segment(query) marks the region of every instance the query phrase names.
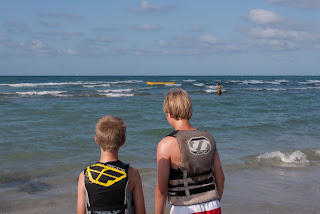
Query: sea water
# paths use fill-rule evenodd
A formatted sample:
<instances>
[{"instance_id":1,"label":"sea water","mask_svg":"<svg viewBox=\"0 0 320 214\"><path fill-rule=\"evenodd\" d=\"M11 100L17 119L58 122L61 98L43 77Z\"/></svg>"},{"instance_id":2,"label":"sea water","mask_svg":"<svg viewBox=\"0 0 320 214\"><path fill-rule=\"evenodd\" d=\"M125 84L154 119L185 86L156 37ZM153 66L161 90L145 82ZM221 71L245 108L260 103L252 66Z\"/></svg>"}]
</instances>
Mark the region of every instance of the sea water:
<instances>
[{"instance_id":1,"label":"sea water","mask_svg":"<svg viewBox=\"0 0 320 214\"><path fill-rule=\"evenodd\" d=\"M154 194L157 174L156 153L157 143L173 130L167 122L162 109L163 101L169 89L173 87L184 88L189 94L193 103L193 115L190 123L199 129L209 131L215 138L226 178L222 203L222 213L320 213L320 76L152 76L105 76L41 77L29 76L27 77L0 77L0 213L76 213L77 181L79 173L87 166L99 161L99 148L94 141L94 131L97 120L108 114L123 118L127 125L127 141L120 151L120 159L139 169L142 179L147 212L154 213ZM145 81L176 82L172 85L147 85ZM217 95L217 83L222 84L222 96Z\"/></svg>"}]
</instances>

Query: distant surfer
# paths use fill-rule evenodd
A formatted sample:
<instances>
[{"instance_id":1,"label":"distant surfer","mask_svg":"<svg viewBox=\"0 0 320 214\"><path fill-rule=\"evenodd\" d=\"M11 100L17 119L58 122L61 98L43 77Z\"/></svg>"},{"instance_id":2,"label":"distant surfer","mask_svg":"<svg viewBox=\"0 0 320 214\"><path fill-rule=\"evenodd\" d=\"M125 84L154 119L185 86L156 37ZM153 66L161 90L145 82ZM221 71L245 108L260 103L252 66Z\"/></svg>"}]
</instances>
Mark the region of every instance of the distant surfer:
<instances>
[{"instance_id":1,"label":"distant surfer","mask_svg":"<svg viewBox=\"0 0 320 214\"><path fill-rule=\"evenodd\" d=\"M217 82L218 90L217 91L218 95L221 95L222 94L221 85L218 83Z\"/></svg>"}]
</instances>

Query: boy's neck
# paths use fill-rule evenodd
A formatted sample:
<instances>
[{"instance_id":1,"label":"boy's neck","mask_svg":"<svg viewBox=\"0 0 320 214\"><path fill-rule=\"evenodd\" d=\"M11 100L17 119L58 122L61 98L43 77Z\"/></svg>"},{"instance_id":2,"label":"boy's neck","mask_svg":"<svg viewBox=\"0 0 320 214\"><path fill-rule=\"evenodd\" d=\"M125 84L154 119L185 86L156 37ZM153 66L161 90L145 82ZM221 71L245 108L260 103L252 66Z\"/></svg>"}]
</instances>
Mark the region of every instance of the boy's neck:
<instances>
[{"instance_id":1,"label":"boy's neck","mask_svg":"<svg viewBox=\"0 0 320 214\"><path fill-rule=\"evenodd\" d=\"M100 161L98 162L104 163L116 161L118 160L118 150L114 151L103 151L101 148L101 154Z\"/></svg>"},{"instance_id":2,"label":"boy's neck","mask_svg":"<svg viewBox=\"0 0 320 214\"><path fill-rule=\"evenodd\" d=\"M183 119L181 120L175 120L173 126L174 129L177 130L182 130L187 131L196 130L196 128L191 125L189 121L190 120Z\"/></svg>"}]
</instances>

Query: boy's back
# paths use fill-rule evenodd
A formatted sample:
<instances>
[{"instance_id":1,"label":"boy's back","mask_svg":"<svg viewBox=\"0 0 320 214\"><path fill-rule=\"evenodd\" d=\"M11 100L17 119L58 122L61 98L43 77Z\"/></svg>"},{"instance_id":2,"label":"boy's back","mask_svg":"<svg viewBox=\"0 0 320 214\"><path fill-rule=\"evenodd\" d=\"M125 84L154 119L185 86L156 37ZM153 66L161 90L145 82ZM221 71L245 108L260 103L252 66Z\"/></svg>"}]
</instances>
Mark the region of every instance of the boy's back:
<instances>
[{"instance_id":1,"label":"boy's back","mask_svg":"<svg viewBox=\"0 0 320 214\"><path fill-rule=\"evenodd\" d=\"M125 134L126 128L122 119L110 116L106 116L98 121L96 128L96 143L101 147L101 157L98 163L88 166L84 171L80 173L78 184L78 214L91 213L111 213L112 211L116 211L116 213L145 213L144 199L143 196L141 179L138 170L122 162L118 158L118 153L120 148L125 142Z\"/></svg>"}]
</instances>

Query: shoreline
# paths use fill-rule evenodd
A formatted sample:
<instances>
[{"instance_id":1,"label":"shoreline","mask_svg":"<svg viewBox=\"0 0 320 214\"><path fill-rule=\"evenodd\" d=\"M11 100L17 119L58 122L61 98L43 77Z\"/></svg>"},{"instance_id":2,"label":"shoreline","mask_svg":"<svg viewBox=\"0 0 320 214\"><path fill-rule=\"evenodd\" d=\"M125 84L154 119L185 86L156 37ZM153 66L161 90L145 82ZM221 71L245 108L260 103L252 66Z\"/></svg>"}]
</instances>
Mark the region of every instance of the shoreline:
<instances>
[{"instance_id":1,"label":"shoreline","mask_svg":"<svg viewBox=\"0 0 320 214\"><path fill-rule=\"evenodd\" d=\"M222 213L228 214L263 213L279 213L283 214L300 213L304 213L319 214L320 206L318 202L320 195L320 163L315 163L311 166L305 167L295 167L255 168L224 172L226 179L224 192L221 204L222 208ZM47 191L43 190L36 191L33 187L25 187L29 192L13 188L1 188L1 195L6 195L6 197L1 199L0 214L27 213L34 214L47 213L51 214L58 213L76 213L77 183L76 176L69 175L68 182L63 185L62 178L58 179L60 183ZM154 195L156 180L156 174L147 173L146 175L142 174L143 186L145 202L147 213L154 214ZM46 179L39 179L39 182L48 183L54 182L56 178ZM170 206L167 202L166 214L170 212Z\"/></svg>"}]
</instances>

